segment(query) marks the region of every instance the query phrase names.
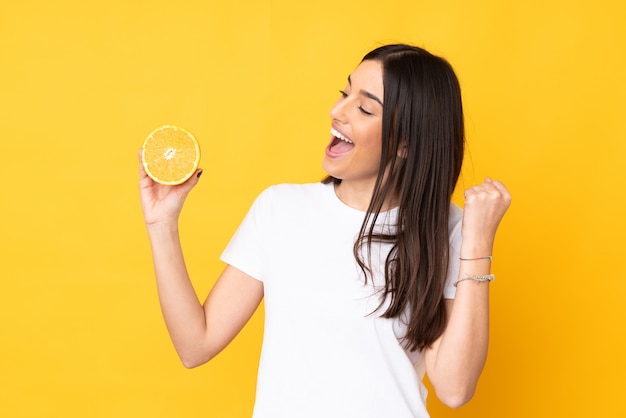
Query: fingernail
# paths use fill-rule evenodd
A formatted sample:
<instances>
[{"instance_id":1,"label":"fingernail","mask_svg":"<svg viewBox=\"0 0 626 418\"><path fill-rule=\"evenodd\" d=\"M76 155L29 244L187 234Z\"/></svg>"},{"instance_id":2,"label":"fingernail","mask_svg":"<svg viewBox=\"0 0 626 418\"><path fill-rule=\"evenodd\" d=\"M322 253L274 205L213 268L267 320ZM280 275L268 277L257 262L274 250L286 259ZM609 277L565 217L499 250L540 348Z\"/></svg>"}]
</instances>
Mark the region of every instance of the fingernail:
<instances>
[{"instance_id":1,"label":"fingernail","mask_svg":"<svg viewBox=\"0 0 626 418\"><path fill-rule=\"evenodd\" d=\"M197 178L201 178L199 177L201 176L203 172L201 169L197 174Z\"/></svg>"}]
</instances>

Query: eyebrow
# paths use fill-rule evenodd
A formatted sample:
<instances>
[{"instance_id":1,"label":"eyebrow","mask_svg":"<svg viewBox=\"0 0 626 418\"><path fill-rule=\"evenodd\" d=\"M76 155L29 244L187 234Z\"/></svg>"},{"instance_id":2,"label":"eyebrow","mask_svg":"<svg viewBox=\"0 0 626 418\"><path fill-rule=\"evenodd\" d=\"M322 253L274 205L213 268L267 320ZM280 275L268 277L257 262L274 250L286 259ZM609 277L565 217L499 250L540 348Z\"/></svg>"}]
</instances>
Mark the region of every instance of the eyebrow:
<instances>
[{"instance_id":1,"label":"eyebrow","mask_svg":"<svg viewBox=\"0 0 626 418\"><path fill-rule=\"evenodd\" d=\"M368 98L377 102L382 106L383 106L383 102L375 95L369 92L364 90L360 90L359 93L360 94ZM350 86L351 84L351 76L348 76L348 82Z\"/></svg>"}]
</instances>

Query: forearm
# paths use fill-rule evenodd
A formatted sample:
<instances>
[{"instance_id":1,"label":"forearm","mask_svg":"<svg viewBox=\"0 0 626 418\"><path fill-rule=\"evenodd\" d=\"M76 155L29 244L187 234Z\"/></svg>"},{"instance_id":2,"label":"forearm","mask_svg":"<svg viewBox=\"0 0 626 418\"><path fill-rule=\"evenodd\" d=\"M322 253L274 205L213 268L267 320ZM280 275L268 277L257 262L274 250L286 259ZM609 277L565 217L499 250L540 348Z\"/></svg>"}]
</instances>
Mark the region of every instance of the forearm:
<instances>
[{"instance_id":1,"label":"forearm","mask_svg":"<svg viewBox=\"0 0 626 418\"><path fill-rule=\"evenodd\" d=\"M177 224L173 223L162 223L154 225L149 225L148 230L153 256L159 298L162 311L169 334L181 359L186 366L196 365L209 359L203 349L206 333L206 322L203 308L194 290L187 272L179 237Z\"/></svg>"},{"instance_id":2,"label":"forearm","mask_svg":"<svg viewBox=\"0 0 626 418\"><path fill-rule=\"evenodd\" d=\"M457 283L457 292L450 312L446 331L438 343L431 369L428 374L439 397L451 406L459 406L467 402L473 395L477 383L485 363L488 349L489 331L489 282L479 282L472 280L464 280ZM464 279L466 275L481 276L490 274L490 260L460 261L459 279ZM468 243L461 248L461 258L471 258L491 254L491 246L475 246Z\"/></svg>"},{"instance_id":3,"label":"forearm","mask_svg":"<svg viewBox=\"0 0 626 418\"><path fill-rule=\"evenodd\" d=\"M462 241L460 253L461 259L472 259L467 261L460 260L459 279L464 281L457 282L457 292L454 301L447 302L448 314L448 323L443 335L425 352L426 370L439 398L448 405L457 407L467 402L472 397L486 360L489 336L489 289L490 285L488 281L464 280L467 276L484 276L490 274L491 260L480 258L492 255L494 240L499 223L511 202L511 197L505 186L500 182L488 178L481 184L465 190L465 202L462 223Z\"/></svg>"}]
</instances>

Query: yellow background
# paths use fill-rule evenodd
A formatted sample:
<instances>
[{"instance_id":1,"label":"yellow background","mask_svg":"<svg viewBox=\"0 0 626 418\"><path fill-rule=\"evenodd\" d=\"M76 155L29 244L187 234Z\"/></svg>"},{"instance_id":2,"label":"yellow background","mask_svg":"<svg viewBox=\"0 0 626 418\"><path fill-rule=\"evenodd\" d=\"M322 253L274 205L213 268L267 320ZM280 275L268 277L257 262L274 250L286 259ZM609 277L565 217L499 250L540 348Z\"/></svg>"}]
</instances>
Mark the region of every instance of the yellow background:
<instances>
[{"instance_id":1,"label":"yellow background","mask_svg":"<svg viewBox=\"0 0 626 418\"><path fill-rule=\"evenodd\" d=\"M160 316L147 239L138 202L136 153L146 135L155 127L171 122L193 131L202 143L204 176L190 197L181 221L183 243L195 286L203 299L222 267L217 258L258 192L273 183L316 181L322 177L320 163L329 135L328 111L360 57L383 42L411 42L448 57L461 79L467 120L468 154L461 185L468 186L490 175L507 183L515 200L499 231L492 284L492 337L488 362L474 400L459 410L449 410L432 397L428 400L433 417L626 417L623 397L626 350L625 190L626 4L623 0L570 1L383 1L378 0L297 2L286 0L237 2L197 1L3 1L0 6L0 417L250 417L263 316L258 313L234 343L208 365L190 371L183 368L173 351Z\"/></svg>"}]
</instances>

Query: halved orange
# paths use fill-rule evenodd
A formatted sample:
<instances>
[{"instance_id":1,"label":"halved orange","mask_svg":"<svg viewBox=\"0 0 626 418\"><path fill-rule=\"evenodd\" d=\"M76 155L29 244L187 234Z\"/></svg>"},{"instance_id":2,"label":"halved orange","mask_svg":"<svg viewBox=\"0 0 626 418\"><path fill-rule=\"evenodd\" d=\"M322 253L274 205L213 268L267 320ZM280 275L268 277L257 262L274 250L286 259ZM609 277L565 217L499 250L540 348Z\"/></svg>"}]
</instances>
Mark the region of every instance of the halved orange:
<instances>
[{"instance_id":1,"label":"halved orange","mask_svg":"<svg viewBox=\"0 0 626 418\"><path fill-rule=\"evenodd\" d=\"M146 172L154 181L166 185L175 185L183 183L192 176L197 169L200 159L200 150L198 141L189 131L176 126L166 125L152 131L143 143L142 162Z\"/></svg>"}]
</instances>

